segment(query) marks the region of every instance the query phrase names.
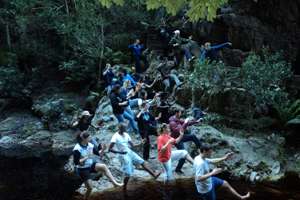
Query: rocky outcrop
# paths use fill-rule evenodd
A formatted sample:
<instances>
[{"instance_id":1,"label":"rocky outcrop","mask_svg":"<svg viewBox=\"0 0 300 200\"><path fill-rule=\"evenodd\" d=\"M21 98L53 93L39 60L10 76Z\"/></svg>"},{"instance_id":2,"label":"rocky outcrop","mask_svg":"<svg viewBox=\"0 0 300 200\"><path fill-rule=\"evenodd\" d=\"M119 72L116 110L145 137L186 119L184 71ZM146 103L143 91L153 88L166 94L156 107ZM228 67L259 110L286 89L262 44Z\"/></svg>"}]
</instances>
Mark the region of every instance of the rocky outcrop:
<instances>
[{"instance_id":1,"label":"rocky outcrop","mask_svg":"<svg viewBox=\"0 0 300 200\"><path fill-rule=\"evenodd\" d=\"M198 22L186 23L186 19L181 19L183 27L182 31L187 35L192 34L200 46L209 41L214 45L222 44L229 41L234 45L230 48L224 48L219 57L229 65L240 67L249 51L253 50L260 54L262 46L269 46L270 50L274 52L283 51L283 58L286 60L291 61L296 73L299 74L300 52L300 38L298 37L300 33L300 1L268 0L262 1L246 0L240 1L231 1L227 4L222 5L213 23L203 19Z\"/></svg>"}]
</instances>

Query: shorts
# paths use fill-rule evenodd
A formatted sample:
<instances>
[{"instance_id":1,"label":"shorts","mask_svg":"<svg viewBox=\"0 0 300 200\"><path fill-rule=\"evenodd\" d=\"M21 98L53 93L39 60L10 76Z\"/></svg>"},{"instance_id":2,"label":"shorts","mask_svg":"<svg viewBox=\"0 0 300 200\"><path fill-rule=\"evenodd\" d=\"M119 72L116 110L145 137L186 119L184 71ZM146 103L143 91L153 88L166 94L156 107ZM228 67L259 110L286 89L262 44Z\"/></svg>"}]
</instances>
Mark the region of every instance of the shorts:
<instances>
[{"instance_id":1,"label":"shorts","mask_svg":"<svg viewBox=\"0 0 300 200\"><path fill-rule=\"evenodd\" d=\"M77 171L83 182L85 182L87 180L91 179L91 174L89 173L97 173L95 169L95 167L97 163L93 162L93 163L90 168L78 169L77 170Z\"/></svg>"},{"instance_id":2,"label":"shorts","mask_svg":"<svg viewBox=\"0 0 300 200\"><path fill-rule=\"evenodd\" d=\"M144 161L139 155L132 151L130 151L126 154L118 154L118 157L121 164L121 167L123 174L124 177L130 177L133 173L133 164L139 164L139 165L143 163Z\"/></svg>"},{"instance_id":3,"label":"shorts","mask_svg":"<svg viewBox=\"0 0 300 200\"><path fill-rule=\"evenodd\" d=\"M215 200L216 198L216 197L215 193L217 189L221 187L224 181L224 180L214 177L210 177L212 178L212 188L209 192L201 194L203 198L203 200Z\"/></svg>"}]
</instances>

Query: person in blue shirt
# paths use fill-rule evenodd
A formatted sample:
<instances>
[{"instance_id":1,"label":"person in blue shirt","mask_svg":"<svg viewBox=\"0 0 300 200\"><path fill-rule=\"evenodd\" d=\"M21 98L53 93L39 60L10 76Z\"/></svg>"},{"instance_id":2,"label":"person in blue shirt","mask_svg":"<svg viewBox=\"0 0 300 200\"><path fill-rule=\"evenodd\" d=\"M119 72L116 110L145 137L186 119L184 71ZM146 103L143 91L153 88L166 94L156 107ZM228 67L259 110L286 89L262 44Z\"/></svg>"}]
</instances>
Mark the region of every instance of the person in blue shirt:
<instances>
[{"instance_id":1,"label":"person in blue shirt","mask_svg":"<svg viewBox=\"0 0 300 200\"><path fill-rule=\"evenodd\" d=\"M205 56L206 58L210 59L210 63L213 63L211 62L216 61L216 63L221 62L222 62L222 61L218 59L216 53L217 55L217 51L221 50L223 48L227 45L233 45L229 42L227 42L218 46L214 46L212 47L210 42L206 42L208 43L205 43L205 50L204 50L202 55L200 59L201 62Z\"/></svg>"},{"instance_id":2,"label":"person in blue shirt","mask_svg":"<svg viewBox=\"0 0 300 200\"><path fill-rule=\"evenodd\" d=\"M146 67L147 65L148 67L148 61L146 56L142 54L142 50L143 51L146 49L143 44L141 45L139 45L140 41L139 39L136 39L134 44L128 46L128 49L132 50L134 61L135 59L136 65L136 70L139 74L140 72L140 60L143 60Z\"/></svg>"},{"instance_id":3,"label":"person in blue shirt","mask_svg":"<svg viewBox=\"0 0 300 200\"><path fill-rule=\"evenodd\" d=\"M108 89L108 91L109 93L111 89L111 85L113 78L115 75L112 70L111 68L111 64L109 63L107 63L105 68L102 72L103 78L104 76L104 81L105 87L109 88Z\"/></svg>"}]
</instances>

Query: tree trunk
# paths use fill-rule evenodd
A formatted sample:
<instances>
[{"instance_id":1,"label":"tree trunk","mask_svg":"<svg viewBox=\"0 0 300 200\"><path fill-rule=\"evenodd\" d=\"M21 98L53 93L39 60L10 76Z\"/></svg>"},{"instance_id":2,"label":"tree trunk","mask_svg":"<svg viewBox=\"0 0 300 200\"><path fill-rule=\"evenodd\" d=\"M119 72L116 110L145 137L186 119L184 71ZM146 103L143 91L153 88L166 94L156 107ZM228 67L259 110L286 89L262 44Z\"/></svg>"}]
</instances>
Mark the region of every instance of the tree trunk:
<instances>
[{"instance_id":1,"label":"tree trunk","mask_svg":"<svg viewBox=\"0 0 300 200\"><path fill-rule=\"evenodd\" d=\"M7 43L9 48L11 48L11 41L9 28L8 19L7 17L6 20L7 18L6 22L7 20L6 29L6 34L7 38L6 36L7 40Z\"/></svg>"}]
</instances>

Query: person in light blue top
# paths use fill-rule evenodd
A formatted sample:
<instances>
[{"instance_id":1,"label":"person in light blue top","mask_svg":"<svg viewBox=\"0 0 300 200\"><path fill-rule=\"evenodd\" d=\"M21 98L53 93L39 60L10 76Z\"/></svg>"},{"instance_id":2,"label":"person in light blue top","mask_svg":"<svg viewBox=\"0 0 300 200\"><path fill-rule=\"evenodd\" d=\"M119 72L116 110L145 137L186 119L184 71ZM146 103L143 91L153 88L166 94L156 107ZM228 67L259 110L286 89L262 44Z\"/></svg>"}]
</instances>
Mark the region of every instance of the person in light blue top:
<instances>
[{"instance_id":1,"label":"person in light blue top","mask_svg":"<svg viewBox=\"0 0 300 200\"><path fill-rule=\"evenodd\" d=\"M212 176L219 174L222 170L221 168L215 168L211 173L208 164L215 164L229 159L233 156L234 152L227 153L225 157L219 158L210 159L212 152L213 147L211 145L207 144L203 144L200 148L200 155L196 156L194 160L194 168L195 182L198 193L200 193L203 199L204 200L215 200L216 198L215 192L220 188L222 188L227 191L230 192L228 193L236 198L234 199L246 199L250 197L250 192L249 192L245 195L241 195L236 192L229 184L228 182L218 178Z\"/></svg>"},{"instance_id":2,"label":"person in light blue top","mask_svg":"<svg viewBox=\"0 0 300 200\"><path fill-rule=\"evenodd\" d=\"M135 59L136 65L136 70L139 74L141 72L140 65L140 60L143 60L146 67L147 65L148 67L148 61L146 56L142 54L142 50L143 51L146 49L144 45L139 45L140 41L139 39L136 39L134 44L128 46L128 49L132 50L134 61Z\"/></svg>"},{"instance_id":3,"label":"person in light blue top","mask_svg":"<svg viewBox=\"0 0 300 200\"><path fill-rule=\"evenodd\" d=\"M221 50L223 48L227 45L233 45L229 42L227 42L218 46L211 46L211 44L212 43L208 42L206 43L205 44L205 50L204 50L202 55L200 59L200 61L202 61L204 57L209 59L211 64L214 61L216 61L216 63L221 62L223 62L217 58L217 51Z\"/></svg>"}]
</instances>

